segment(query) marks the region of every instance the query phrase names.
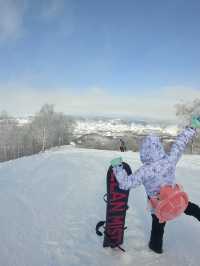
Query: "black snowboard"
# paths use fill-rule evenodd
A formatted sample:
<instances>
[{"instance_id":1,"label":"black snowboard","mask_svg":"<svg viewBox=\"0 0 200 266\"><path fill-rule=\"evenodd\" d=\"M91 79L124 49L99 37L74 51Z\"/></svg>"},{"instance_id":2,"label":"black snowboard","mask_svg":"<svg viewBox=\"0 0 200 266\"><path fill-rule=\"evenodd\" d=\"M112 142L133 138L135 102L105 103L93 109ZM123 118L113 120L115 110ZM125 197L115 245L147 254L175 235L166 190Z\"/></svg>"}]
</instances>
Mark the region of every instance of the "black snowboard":
<instances>
[{"instance_id":1,"label":"black snowboard","mask_svg":"<svg viewBox=\"0 0 200 266\"><path fill-rule=\"evenodd\" d=\"M96 229L98 235L100 235L99 231L98 233L98 228L104 224L105 224L103 247L118 247L123 250L120 246L123 242L124 237L125 223L126 212L128 208L128 204L129 190L123 190L119 188L118 183L113 172L112 167L113 166L110 166L107 173L107 198L106 202L107 206L106 211L106 221L101 221L97 224ZM130 167L127 163L123 162L123 167L129 176L132 172Z\"/></svg>"}]
</instances>

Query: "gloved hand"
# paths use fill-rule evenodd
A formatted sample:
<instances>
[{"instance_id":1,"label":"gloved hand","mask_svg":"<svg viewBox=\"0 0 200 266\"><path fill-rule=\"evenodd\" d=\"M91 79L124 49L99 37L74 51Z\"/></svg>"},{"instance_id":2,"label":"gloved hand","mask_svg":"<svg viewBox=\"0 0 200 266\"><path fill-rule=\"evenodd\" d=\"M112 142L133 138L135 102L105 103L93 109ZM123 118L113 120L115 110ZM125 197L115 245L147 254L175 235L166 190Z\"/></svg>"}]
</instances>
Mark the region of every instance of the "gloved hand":
<instances>
[{"instance_id":1,"label":"gloved hand","mask_svg":"<svg viewBox=\"0 0 200 266\"><path fill-rule=\"evenodd\" d=\"M192 119L191 123L191 127L195 129L196 128L200 128L200 116L193 116Z\"/></svg>"},{"instance_id":2,"label":"gloved hand","mask_svg":"<svg viewBox=\"0 0 200 266\"><path fill-rule=\"evenodd\" d=\"M112 167L118 166L122 164L123 160L122 161L122 157L118 157L116 158L112 160L111 160L110 164L111 162Z\"/></svg>"},{"instance_id":3,"label":"gloved hand","mask_svg":"<svg viewBox=\"0 0 200 266\"><path fill-rule=\"evenodd\" d=\"M122 165L115 165L117 166L113 166L113 171L118 182L120 186L123 185L123 184L128 177L127 173L123 167Z\"/></svg>"}]
</instances>

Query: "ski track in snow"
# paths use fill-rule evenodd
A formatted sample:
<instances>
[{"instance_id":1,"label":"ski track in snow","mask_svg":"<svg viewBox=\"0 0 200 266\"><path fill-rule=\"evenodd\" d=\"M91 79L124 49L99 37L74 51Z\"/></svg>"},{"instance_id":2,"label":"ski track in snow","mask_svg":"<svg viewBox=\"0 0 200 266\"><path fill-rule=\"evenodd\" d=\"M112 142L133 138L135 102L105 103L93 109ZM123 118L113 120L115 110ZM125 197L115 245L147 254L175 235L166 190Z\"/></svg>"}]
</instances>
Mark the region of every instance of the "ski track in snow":
<instances>
[{"instance_id":1,"label":"ski track in snow","mask_svg":"<svg viewBox=\"0 0 200 266\"><path fill-rule=\"evenodd\" d=\"M138 153L127 152L123 154L115 151L106 151L79 149L68 147L64 147L32 156L0 164L0 233L1 237L0 246L0 265L5 266L88 266L118 266L127 265L166 266L170 265L193 266L198 265L200 258L199 250L200 242L200 223L192 218L184 215L174 221L167 224L165 232L164 254L160 255L155 254L148 249L148 242L151 225L151 218L148 211L143 186L130 192L129 204L130 208L127 213L126 224L128 228L125 232L124 243L125 253L118 250L102 247L103 239L95 234L95 228L97 221L105 219L106 207L102 197L106 191L106 174L110 160L119 155L130 165L133 171L140 166ZM195 155L191 156L185 155L178 164L177 171L177 181L183 184L185 190L189 192L190 200L200 204L200 178L199 174L200 168L200 156Z\"/></svg>"}]
</instances>

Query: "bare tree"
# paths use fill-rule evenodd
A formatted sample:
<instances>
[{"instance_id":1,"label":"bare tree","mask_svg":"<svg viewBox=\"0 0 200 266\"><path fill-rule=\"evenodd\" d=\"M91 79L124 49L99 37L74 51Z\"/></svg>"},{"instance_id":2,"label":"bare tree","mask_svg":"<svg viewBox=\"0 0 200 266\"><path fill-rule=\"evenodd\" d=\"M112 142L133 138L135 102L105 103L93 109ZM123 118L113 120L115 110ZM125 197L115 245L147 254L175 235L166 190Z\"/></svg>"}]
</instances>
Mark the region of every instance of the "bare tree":
<instances>
[{"instance_id":1,"label":"bare tree","mask_svg":"<svg viewBox=\"0 0 200 266\"><path fill-rule=\"evenodd\" d=\"M37 114L33 118L31 122L27 124L21 125L5 111L0 112L0 161L4 161L17 158L25 155L29 155L42 151L51 147L56 146L64 145L69 143L72 135L74 123L72 119L61 113L55 112L53 105L45 104Z\"/></svg>"},{"instance_id":2,"label":"bare tree","mask_svg":"<svg viewBox=\"0 0 200 266\"><path fill-rule=\"evenodd\" d=\"M16 142L17 134L17 124L16 120L8 115L6 111L2 111L0 117L0 159L1 161L13 159L15 156L16 149L16 145L17 141Z\"/></svg>"},{"instance_id":3,"label":"bare tree","mask_svg":"<svg viewBox=\"0 0 200 266\"><path fill-rule=\"evenodd\" d=\"M73 122L65 115L61 113L58 113L54 111L54 106L46 103L36 115L32 122L31 127L33 137L40 146L43 151L48 148L61 145L68 144L70 140L70 134L72 133L73 129Z\"/></svg>"}]
</instances>

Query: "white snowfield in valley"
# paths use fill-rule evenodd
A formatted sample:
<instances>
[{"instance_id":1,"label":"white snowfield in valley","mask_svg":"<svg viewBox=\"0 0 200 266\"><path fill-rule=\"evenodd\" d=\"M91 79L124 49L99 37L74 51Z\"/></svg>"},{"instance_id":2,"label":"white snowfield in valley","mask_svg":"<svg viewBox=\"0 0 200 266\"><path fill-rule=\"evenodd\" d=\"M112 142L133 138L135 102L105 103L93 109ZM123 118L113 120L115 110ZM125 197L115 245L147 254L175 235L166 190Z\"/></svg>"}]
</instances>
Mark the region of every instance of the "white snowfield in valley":
<instances>
[{"instance_id":1,"label":"white snowfield in valley","mask_svg":"<svg viewBox=\"0 0 200 266\"><path fill-rule=\"evenodd\" d=\"M148 266L198 266L200 259L200 223L193 218L183 215L176 220L168 223L165 231L164 254L158 255L148 249L151 219L148 211L143 186L131 191L129 199L129 208L126 221L128 228L125 232L123 247L127 252L102 247L103 238L96 235L95 228L97 221L105 219L106 207L102 197L106 191L106 174L110 160L122 154L124 161L128 162L133 170L140 166L139 154L130 152L124 153L113 151L107 151L78 149L68 146L59 149L55 149L39 154L0 164L0 265L5 266L120 266L124 265L137 266L143 265ZM178 164L176 174L178 182L183 184L184 188L189 194L191 200L200 204L200 155L185 155Z\"/></svg>"},{"instance_id":2,"label":"white snowfield in valley","mask_svg":"<svg viewBox=\"0 0 200 266\"><path fill-rule=\"evenodd\" d=\"M127 132L131 132L137 134L143 134L151 132L156 132L164 134L168 134L173 136L177 136L178 129L177 125L169 125L164 127L159 125L157 125L145 124L145 125L137 123L132 122L130 123L124 123L119 120L121 119L111 119L106 121L102 120L97 120L99 121L93 120L85 120L81 121L77 120L75 129L74 133L78 135L88 134L93 133L103 133L103 135L107 135L108 136L114 134L120 134Z\"/></svg>"}]
</instances>

